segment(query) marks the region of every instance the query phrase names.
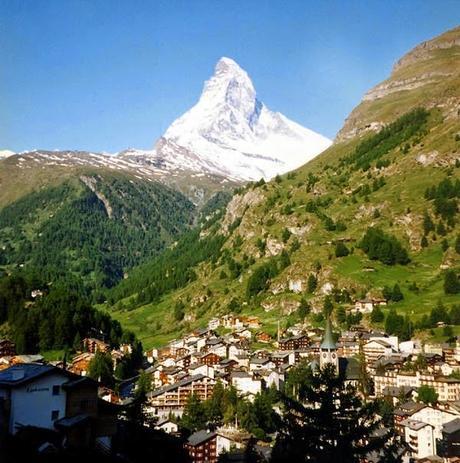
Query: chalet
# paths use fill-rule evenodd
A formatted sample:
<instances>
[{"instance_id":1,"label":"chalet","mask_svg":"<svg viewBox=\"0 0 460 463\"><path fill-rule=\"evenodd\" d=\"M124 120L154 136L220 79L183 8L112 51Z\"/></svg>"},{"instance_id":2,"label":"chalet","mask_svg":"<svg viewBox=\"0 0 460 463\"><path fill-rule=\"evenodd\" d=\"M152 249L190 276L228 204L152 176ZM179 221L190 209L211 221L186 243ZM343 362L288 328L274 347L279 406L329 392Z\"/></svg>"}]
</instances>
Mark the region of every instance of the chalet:
<instances>
[{"instance_id":1,"label":"chalet","mask_svg":"<svg viewBox=\"0 0 460 463\"><path fill-rule=\"evenodd\" d=\"M221 359L221 357L215 353L211 352L196 356L197 362L203 365L215 365L219 363Z\"/></svg>"},{"instance_id":2,"label":"chalet","mask_svg":"<svg viewBox=\"0 0 460 463\"><path fill-rule=\"evenodd\" d=\"M201 430L190 435L185 445L186 450L187 450L192 463L216 463L218 458L221 453L229 451L231 446L232 442L228 437L223 436L216 432L212 432L208 430Z\"/></svg>"},{"instance_id":3,"label":"chalet","mask_svg":"<svg viewBox=\"0 0 460 463\"><path fill-rule=\"evenodd\" d=\"M218 366L222 371L229 372L236 368L236 367L238 364L237 360L226 358L220 361Z\"/></svg>"},{"instance_id":4,"label":"chalet","mask_svg":"<svg viewBox=\"0 0 460 463\"><path fill-rule=\"evenodd\" d=\"M250 339L252 338L252 334L250 330L246 328L244 328L236 330L234 334L239 338Z\"/></svg>"},{"instance_id":5,"label":"chalet","mask_svg":"<svg viewBox=\"0 0 460 463\"><path fill-rule=\"evenodd\" d=\"M355 301L354 310L353 308L352 312L359 313L370 313L376 307L382 306L386 306L388 302L384 299L362 299L364 300L359 300Z\"/></svg>"},{"instance_id":6,"label":"chalet","mask_svg":"<svg viewBox=\"0 0 460 463\"><path fill-rule=\"evenodd\" d=\"M253 329L257 329L261 327L261 323L258 317L254 316L248 316L243 318L243 323L249 328Z\"/></svg>"},{"instance_id":7,"label":"chalet","mask_svg":"<svg viewBox=\"0 0 460 463\"><path fill-rule=\"evenodd\" d=\"M310 345L310 341L307 335L299 335L298 336L294 336L287 338L279 340L278 345L279 350L291 350L306 349Z\"/></svg>"},{"instance_id":8,"label":"chalet","mask_svg":"<svg viewBox=\"0 0 460 463\"><path fill-rule=\"evenodd\" d=\"M208 325L208 329L213 330L217 329L220 325L220 320L218 318L214 318L210 320L209 319Z\"/></svg>"},{"instance_id":9,"label":"chalet","mask_svg":"<svg viewBox=\"0 0 460 463\"><path fill-rule=\"evenodd\" d=\"M259 369L272 369L276 367L275 363L268 357L258 358L260 357L255 357L251 359L249 363L249 367L250 371L258 370Z\"/></svg>"},{"instance_id":10,"label":"chalet","mask_svg":"<svg viewBox=\"0 0 460 463\"><path fill-rule=\"evenodd\" d=\"M98 339L94 338L85 338L82 342L83 347L85 351L90 353L103 352L103 353L108 352L110 349L110 345Z\"/></svg>"},{"instance_id":11,"label":"chalet","mask_svg":"<svg viewBox=\"0 0 460 463\"><path fill-rule=\"evenodd\" d=\"M417 393L417 389L409 386L394 387L388 386L383 389L382 395L385 399L392 402L394 406L402 400L405 402L416 399Z\"/></svg>"},{"instance_id":12,"label":"chalet","mask_svg":"<svg viewBox=\"0 0 460 463\"><path fill-rule=\"evenodd\" d=\"M213 366L205 363L195 363L197 364L193 364L188 367L188 372L190 375L194 375L201 374L205 376L207 376L211 378L214 378L215 370Z\"/></svg>"},{"instance_id":13,"label":"chalet","mask_svg":"<svg viewBox=\"0 0 460 463\"><path fill-rule=\"evenodd\" d=\"M271 337L268 333L264 332L261 332L256 334L256 338L257 342L264 343L270 343L272 342L272 338Z\"/></svg>"},{"instance_id":14,"label":"chalet","mask_svg":"<svg viewBox=\"0 0 460 463\"><path fill-rule=\"evenodd\" d=\"M270 355L270 360L274 363L276 367L278 367L284 364L294 364L295 362L295 352L283 351L281 352L275 352Z\"/></svg>"},{"instance_id":15,"label":"chalet","mask_svg":"<svg viewBox=\"0 0 460 463\"><path fill-rule=\"evenodd\" d=\"M224 315L221 319L221 325L225 327L226 328L235 329L239 329L244 327L244 323L242 317L237 316L230 314L226 315Z\"/></svg>"}]
</instances>

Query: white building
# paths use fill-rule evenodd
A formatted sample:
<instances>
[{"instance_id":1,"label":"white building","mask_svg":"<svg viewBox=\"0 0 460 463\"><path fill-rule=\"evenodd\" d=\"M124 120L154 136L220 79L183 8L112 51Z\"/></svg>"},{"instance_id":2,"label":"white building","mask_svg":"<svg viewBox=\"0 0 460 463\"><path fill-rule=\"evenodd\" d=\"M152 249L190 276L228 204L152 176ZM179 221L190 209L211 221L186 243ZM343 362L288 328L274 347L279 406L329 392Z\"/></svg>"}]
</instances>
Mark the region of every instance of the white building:
<instances>
[{"instance_id":1,"label":"white building","mask_svg":"<svg viewBox=\"0 0 460 463\"><path fill-rule=\"evenodd\" d=\"M24 425L40 427L54 430L54 422L65 416L66 408L66 393L62 386L69 381L69 375L65 371L48 365L28 364L19 364L0 372L0 399L9 409L8 431L14 435L20 427Z\"/></svg>"},{"instance_id":2,"label":"white building","mask_svg":"<svg viewBox=\"0 0 460 463\"><path fill-rule=\"evenodd\" d=\"M231 374L231 384L240 392L244 394L252 394L254 395L262 391L262 379L254 379L252 375L246 372L236 371Z\"/></svg>"},{"instance_id":3,"label":"white building","mask_svg":"<svg viewBox=\"0 0 460 463\"><path fill-rule=\"evenodd\" d=\"M411 418L403 421L400 425L404 426L404 436L406 443L410 446L412 457L417 459L427 457L435 454L436 452L434 435L432 426L426 423Z\"/></svg>"}]
</instances>

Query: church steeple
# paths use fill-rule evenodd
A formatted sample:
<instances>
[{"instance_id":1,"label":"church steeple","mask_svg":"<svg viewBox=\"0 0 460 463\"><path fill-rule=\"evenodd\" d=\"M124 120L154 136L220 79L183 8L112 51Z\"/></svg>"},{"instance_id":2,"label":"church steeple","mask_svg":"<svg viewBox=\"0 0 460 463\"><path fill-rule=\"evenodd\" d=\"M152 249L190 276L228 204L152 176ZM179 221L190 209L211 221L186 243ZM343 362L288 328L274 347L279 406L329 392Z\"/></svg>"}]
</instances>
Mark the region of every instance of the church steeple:
<instances>
[{"instance_id":1,"label":"church steeple","mask_svg":"<svg viewBox=\"0 0 460 463\"><path fill-rule=\"evenodd\" d=\"M337 353L337 346L333 336L332 329L331 321L329 315L326 321L325 333L320 347L320 368L322 368L328 364L332 364L335 368L337 373L339 372L339 361Z\"/></svg>"}]
</instances>

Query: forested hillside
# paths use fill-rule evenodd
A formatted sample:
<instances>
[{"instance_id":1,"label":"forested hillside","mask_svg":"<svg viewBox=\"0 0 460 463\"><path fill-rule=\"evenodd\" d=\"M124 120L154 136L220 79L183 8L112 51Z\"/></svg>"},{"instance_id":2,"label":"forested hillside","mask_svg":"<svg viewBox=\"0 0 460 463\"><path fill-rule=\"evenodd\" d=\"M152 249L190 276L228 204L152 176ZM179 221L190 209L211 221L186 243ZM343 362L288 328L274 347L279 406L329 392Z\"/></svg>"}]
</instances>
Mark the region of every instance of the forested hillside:
<instances>
[{"instance_id":1,"label":"forested hillside","mask_svg":"<svg viewBox=\"0 0 460 463\"><path fill-rule=\"evenodd\" d=\"M458 324L460 244L459 210L460 192L460 101L457 95L460 88L460 48L452 37L460 28L432 41L427 52L405 60L379 90L370 92L350 118L336 143L306 166L268 183L261 181L239 190L227 206L225 214L210 227L196 232L193 246L200 250L211 243L212 255L204 259L189 260L183 267L193 277L158 292L157 280L129 278L112 291L106 310L139 335L146 345L159 344L195 326L202 326L213 316L231 312L252 314L261 317L266 331L274 335L280 319L284 327L302 320L314 325L322 322L324 315L332 312L337 324L345 327L358 322L380 326L405 338L414 333L421 337L447 338L458 331L457 325L445 331L437 327L437 322ZM350 312L356 299L385 298L389 305L363 318ZM442 74L442 82L438 85L424 75L431 70L435 76ZM408 85L401 80L401 76L416 83Z\"/></svg>"},{"instance_id":2,"label":"forested hillside","mask_svg":"<svg viewBox=\"0 0 460 463\"><path fill-rule=\"evenodd\" d=\"M193 223L195 206L182 195L157 183L144 181L124 175L89 173L66 181L55 186L49 186L22 197L0 210L0 263L8 272L19 266L36 270L49 282L60 280L79 280L91 291L95 291L100 295L103 287L110 287L123 278L124 273L130 268L157 254L181 235Z\"/></svg>"}]
</instances>

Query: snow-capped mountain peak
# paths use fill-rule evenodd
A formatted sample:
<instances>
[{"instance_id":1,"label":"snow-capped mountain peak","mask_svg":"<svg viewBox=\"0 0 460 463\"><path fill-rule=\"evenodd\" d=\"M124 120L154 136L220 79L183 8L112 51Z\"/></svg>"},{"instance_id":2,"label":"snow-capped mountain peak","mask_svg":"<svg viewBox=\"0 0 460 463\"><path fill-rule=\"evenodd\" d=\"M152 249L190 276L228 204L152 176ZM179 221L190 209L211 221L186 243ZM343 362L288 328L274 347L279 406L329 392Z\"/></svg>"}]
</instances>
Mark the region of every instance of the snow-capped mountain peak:
<instances>
[{"instance_id":1,"label":"snow-capped mountain peak","mask_svg":"<svg viewBox=\"0 0 460 463\"><path fill-rule=\"evenodd\" d=\"M328 147L332 143L328 139L291 121L281 114L272 112L257 98L254 86L248 74L232 59L224 57L217 62L213 75L205 84L198 103L174 122L156 144L154 156L160 159L163 164L182 166L186 165L193 170L207 172L243 180L270 178L278 174L297 168Z\"/></svg>"}]
</instances>

